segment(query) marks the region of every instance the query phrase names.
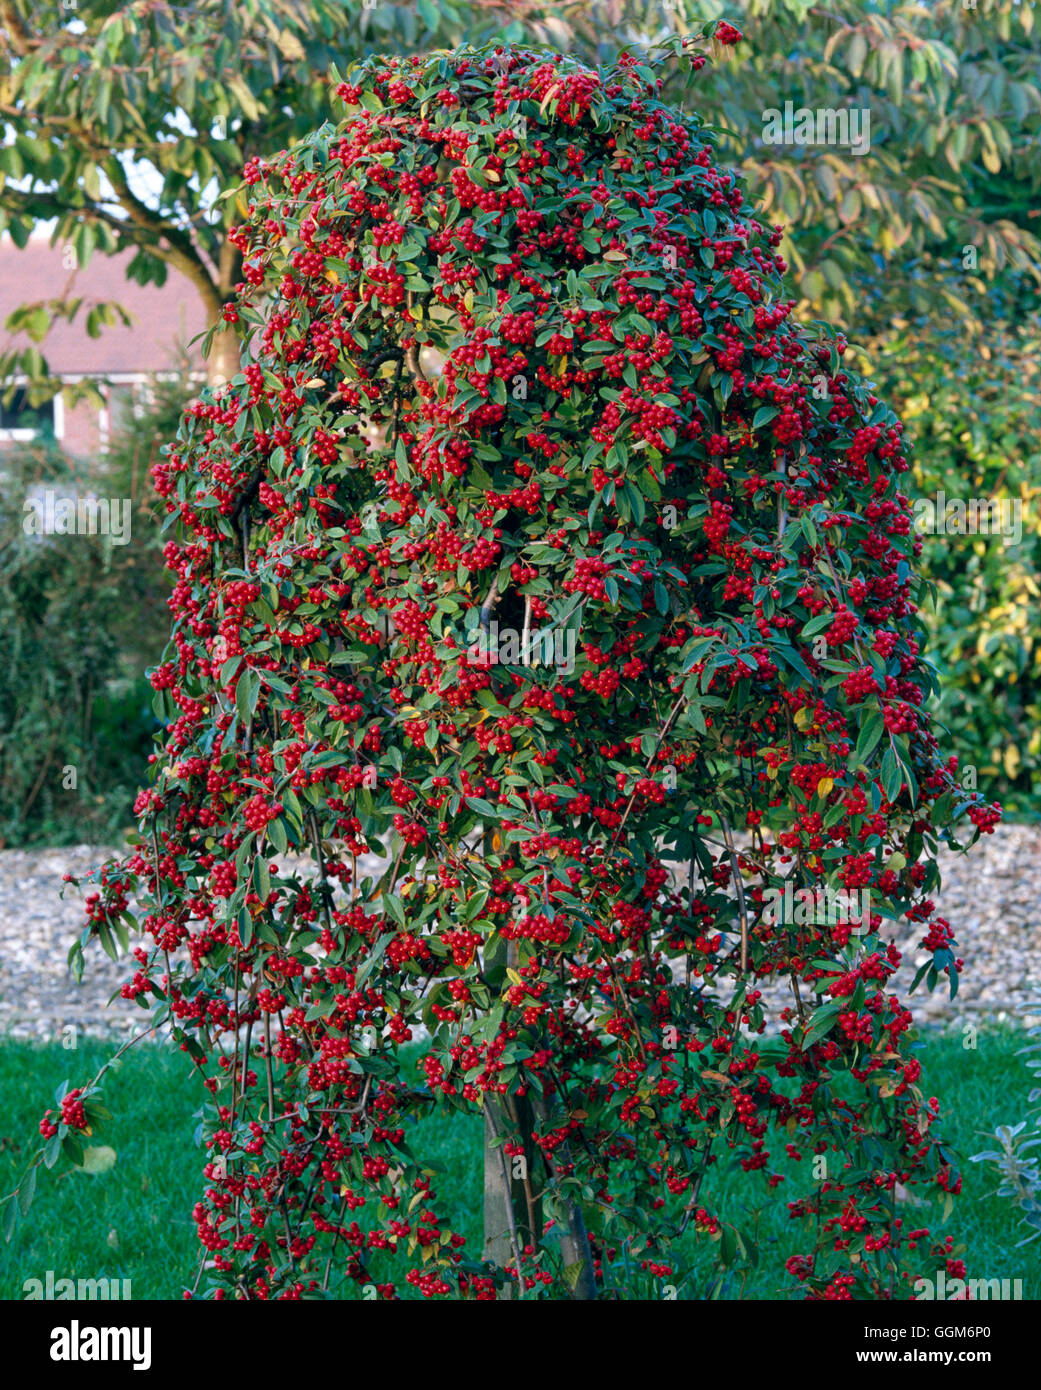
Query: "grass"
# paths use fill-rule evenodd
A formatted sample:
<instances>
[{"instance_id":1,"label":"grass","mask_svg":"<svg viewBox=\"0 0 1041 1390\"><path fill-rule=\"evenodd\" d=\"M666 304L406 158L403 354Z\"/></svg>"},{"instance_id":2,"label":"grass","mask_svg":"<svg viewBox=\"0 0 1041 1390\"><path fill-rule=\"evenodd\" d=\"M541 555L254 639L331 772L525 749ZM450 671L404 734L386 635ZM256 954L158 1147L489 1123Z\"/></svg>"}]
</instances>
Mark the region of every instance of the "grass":
<instances>
[{"instance_id":1,"label":"grass","mask_svg":"<svg viewBox=\"0 0 1041 1390\"><path fill-rule=\"evenodd\" d=\"M116 1166L104 1174L41 1172L34 1204L9 1245L0 1245L0 1299L20 1299L26 1279L46 1277L131 1279L134 1299L174 1298L194 1280L198 1257L191 1214L202 1157L194 1142L194 1113L202 1102L201 1087L181 1055L148 1043L130 1051L106 1082L106 1102L114 1117L98 1140L117 1151ZM1017 1054L1023 1034L1005 1027L980 1033L976 1051L963 1050L961 1033L930 1033L922 1051L927 1092L941 1096L946 1131L964 1158L986 1146L981 1134L1022 1117L1030 1077ZM91 1076L111 1052L105 1043L88 1042L72 1053L56 1046L5 1042L0 1045L0 1091L5 1099L0 1148L0 1194L12 1190L36 1144L36 1124L58 1085L70 1074L76 1083ZM940 1229L938 1212L914 1209L908 1219L953 1235L964 1250L971 1275L1023 1280L1024 1298L1041 1295L1041 1241L1016 1249L1025 1232L1009 1202L994 1195L996 1180L988 1169L964 1162L964 1189L948 1225ZM714 1168L701 1196L707 1206L755 1234L763 1255L757 1268L731 1277L720 1291L722 1297L767 1298L781 1296L784 1258L799 1246L799 1232L789 1229L785 1208L787 1182L771 1194L759 1177L722 1169ZM479 1252L482 1190L480 1119L437 1113L422 1121L411 1147L443 1168L436 1188L473 1252ZM701 1297L711 1277L716 1246L692 1236L679 1255L679 1297ZM779 1170L799 1177L801 1165L786 1162Z\"/></svg>"}]
</instances>

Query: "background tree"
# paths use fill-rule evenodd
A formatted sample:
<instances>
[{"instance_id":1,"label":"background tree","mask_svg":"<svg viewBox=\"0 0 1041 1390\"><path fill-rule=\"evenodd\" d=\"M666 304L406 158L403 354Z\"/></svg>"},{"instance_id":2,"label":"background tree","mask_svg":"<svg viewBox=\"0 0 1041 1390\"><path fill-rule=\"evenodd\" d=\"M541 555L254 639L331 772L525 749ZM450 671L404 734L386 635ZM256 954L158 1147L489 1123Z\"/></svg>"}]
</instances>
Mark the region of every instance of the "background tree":
<instances>
[{"instance_id":1,"label":"background tree","mask_svg":"<svg viewBox=\"0 0 1041 1390\"><path fill-rule=\"evenodd\" d=\"M944 507L949 502L980 498L1002 522L996 533L923 534L922 568L934 587L926 613L930 634L930 655L941 675L937 717L949 728L951 745L974 770L974 776L1014 817L1028 819L1038 814L1041 791L1041 384L1041 326L1036 315L1020 321L1011 302L994 292L987 301L991 320L969 338L958 320L924 341L911 323L895 330L875 360L915 440L913 492Z\"/></svg>"},{"instance_id":2,"label":"background tree","mask_svg":"<svg viewBox=\"0 0 1041 1390\"><path fill-rule=\"evenodd\" d=\"M196 0L189 4L84 0L73 11L23 0L3 0L0 4L0 112L5 136L0 155L0 226L23 246L35 222L54 219L54 238L71 245L81 266L96 252L135 251L127 274L141 283L162 283L172 266L196 286L211 320L216 322L241 276L240 256L225 234L242 209L218 196L237 182L248 159L294 141L313 128L326 108L329 68L373 50L397 52L444 47L482 30L526 29L528 19L545 8L527 3L458 4L450 0L368 6L342 0ZM53 299L32 304L10 324L41 342L55 314L75 314L82 306ZM0 379L21 371L42 387L47 362L31 348L0 360ZM225 333L213 342L208 367L212 379L227 377L237 364L234 339ZM117 305L91 305L98 328L116 319ZM551 14L531 27L568 35L571 30ZM636 8L655 15L653 3Z\"/></svg>"},{"instance_id":3,"label":"background tree","mask_svg":"<svg viewBox=\"0 0 1041 1390\"><path fill-rule=\"evenodd\" d=\"M724 128L722 147L742 171L764 214L786 224L785 253L804 301L799 311L816 310L838 325L849 326L855 309L858 340L887 327L893 315L939 325L954 315L968 332L986 316L985 281L1007 267L1038 276L1037 196L1041 178L1041 39L1033 7L1013 0L944 0L928 5L897 0L878 6L850 0L824 5L807 0L742 0L736 5L710 7L742 17L747 40L718 66L704 93L704 118ZM870 113L870 148L862 155L837 145L766 145L762 112L791 100L795 108L862 108Z\"/></svg>"},{"instance_id":4,"label":"background tree","mask_svg":"<svg viewBox=\"0 0 1041 1390\"><path fill-rule=\"evenodd\" d=\"M499 35L518 41L533 39L595 61L726 14L748 29L749 42L717 69L703 96L705 118L734 133L729 149L763 208L790 228L784 248L806 307L844 326L856 305L872 304L870 319L858 313L858 330L871 333L894 314L978 318L983 278L1009 265L1035 274L1039 251L1033 221L1041 163L1037 156L1041 93L1041 49L1032 6L1009 0L868 6L853 0L822 6L806 0L674 0L612 0L380 3L371 9L341 0L196 0L189 4L84 0L74 12L25 0L0 0L0 110L5 132L0 157L0 224L22 245L36 220L56 219L55 236L72 244L82 264L96 251L135 250L128 274L160 283L172 265L194 284L215 321L241 275L239 256L224 235L241 211L219 192L235 184L247 159L299 138L321 118L329 68L371 51L407 52ZM762 112L787 100L813 108L862 106L871 110L871 152L858 156L838 147L765 146ZM211 348L210 373L225 376L235 357L231 335L221 335ZM20 323L41 340L58 304L34 304ZM41 381L46 362L31 351L0 365L0 376L19 368ZM118 313L116 306L96 306L99 327ZM972 266L961 266L965 246L976 248ZM667 94L682 99L673 77Z\"/></svg>"},{"instance_id":5,"label":"background tree","mask_svg":"<svg viewBox=\"0 0 1041 1390\"><path fill-rule=\"evenodd\" d=\"M216 320L240 276L239 254L224 236L237 210L215 204L218 191L237 182L246 161L263 149L287 143L310 128L324 93L326 67L357 41L359 8L324 0L208 0L186 5L88 0L70 12L58 5L41 7L28 0L4 0L0 7L0 108L6 127L0 212L13 240L22 245L37 220L56 219L55 238L71 243L82 266L96 252L135 251L127 273L141 283L162 283L172 266L196 286L211 320ZM211 375L224 376L236 359L230 337L219 337L210 356ZM413 36L434 37L405 9ZM46 317L37 313L32 336L46 333Z\"/></svg>"}]
</instances>

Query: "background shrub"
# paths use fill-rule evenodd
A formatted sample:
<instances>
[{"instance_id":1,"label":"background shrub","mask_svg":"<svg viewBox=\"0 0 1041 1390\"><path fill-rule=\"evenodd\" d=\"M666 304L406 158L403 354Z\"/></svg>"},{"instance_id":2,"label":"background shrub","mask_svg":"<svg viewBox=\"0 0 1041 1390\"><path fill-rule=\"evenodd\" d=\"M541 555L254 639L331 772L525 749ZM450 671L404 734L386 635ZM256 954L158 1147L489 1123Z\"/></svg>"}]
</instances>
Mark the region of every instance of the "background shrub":
<instances>
[{"instance_id":1,"label":"background shrub","mask_svg":"<svg viewBox=\"0 0 1041 1390\"><path fill-rule=\"evenodd\" d=\"M169 581L162 562L161 537L149 471L159 455L160 441L174 430L189 389L186 381L155 383L155 403L114 439L109 454L98 461L71 461L52 442L5 453L0 471L0 777L0 842L11 845L112 840L131 822L133 798L144 777L152 741L158 727L144 670L157 661L167 638ZM34 536L23 531L25 499L33 488L132 500L131 542L116 546L104 535ZM75 787L63 787L63 769L75 768Z\"/></svg>"},{"instance_id":2,"label":"background shrub","mask_svg":"<svg viewBox=\"0 0 1041 1390\"><path fill-rule=\"evenodd\" d=\"M983 498L1021 507L1022 538L1016 544L999 536L924 534L920 570L935 587L932 600L922 607L929 634L928 654L940 673L937 719L948 728L951 750L977 770L980 787L1020 819L1041 814L1041 513L1041 321L1036 316L1020 318L1015 297L996 289L991 296L995 314L979 338L967 338L958 322L925 339L908 324L873 356L880 387L898 403L914 443L914 471L909 490L914 497Z\"/></svg>"}]
</instances>

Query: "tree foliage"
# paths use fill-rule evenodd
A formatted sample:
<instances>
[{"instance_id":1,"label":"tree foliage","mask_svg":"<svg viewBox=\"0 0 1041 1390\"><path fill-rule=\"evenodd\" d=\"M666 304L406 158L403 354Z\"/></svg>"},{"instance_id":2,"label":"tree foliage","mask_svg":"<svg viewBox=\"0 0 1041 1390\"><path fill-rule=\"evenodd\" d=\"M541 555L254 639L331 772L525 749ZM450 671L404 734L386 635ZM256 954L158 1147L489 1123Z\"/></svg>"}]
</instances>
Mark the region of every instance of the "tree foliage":
<instances>
[{"instance_id":1,"label":"tree foliage","mask_svg":"<svg viewBox=\"0 0 1041 1390\"><path fill-rule=\"evenodd\" d=\"M980 785L1018 817L1033 817L1039 812L1041 757L1041 448L1038 431L1041 420L1041 325L1036 316L1019 318L1017 303L996 301L997 316L972 340L957 323L925 343L910 323L900 325L874 354L878 379L898 404L914 440L914 494L937 503L959 521L950 504L970 502L980 508L978 528L923 530L922 568L936 588L924 610L929 632L929 651L940 676L937 718L950 732L945 736ZM922 514L923 525L934 526L932 512Z\"/></svg>"},{"instance_id":2,"label":"tree foliage","mask_svg":"<svg viewBox=\"0 0 1041 1390\"><path fill-rule=\"evenodd\" d=\"M1041 254L1034 215L1041 178L1041 39L1033 6L1005 0L888 3L878 6L847 0L821 7L810 0L747 0L729 8L743 15L747 40L707 85L701 107L704 118L733 133L722 147L738 165L763 212L785 222L789 235L783 246L804 303L840 326L856 325L858 338L886 330L893 316L915 319L926 332L953 316L967 333L989 317L983 292L993 275L1008 268L1038 279ZM788 102L812 110L858 108L870 113L870 148L860 155L839 144L764 145L762 112Z\"/></svg>"},{"instance_id":3,"label":"tree foliage","mask_svg":"<svg viewBox=\"0 0 1041 1390\"><path fill-rule=\"evenodd\" d=\"M94 252L133 248L131 276L161 283L171 265L189 278L215 321L240 278L240 259L225 235L241 210L218 199L249 157L290 144L324 119L328 67L367 53L438 49L495 35L546 43L589 60L606 60L619 49L692 33L704 18L726 14L748 31L748 43L717 69L701 97L701 117L735 133L727 150L765 211L792 228L786 247L806 316L820 315L869 333L895 313L975 321L986 278L1006 266L1036 275L1038 244L1030 218L1038 193L1041 54L1033 7L1013 0L867 5L861 0L839 0L825 8L808 0L739 0L729 5L680 0L663 7L652 0L515 0L363 6L338 0L199 0L186 4L84 0L74 12L23 0L0 3L0 113L6 133L0 155L0 224L22 245L36 219L56 219L55 233L85 264ZM764 146L762 112L789 101L812 108L862 107L871 113L871 151L859 157L840 147ZM34 350L3 365L42 381L46 359ZM216 346L210 367L219 376L235 369L230 334ZM32 305L38 329L57 311L53 304ZM977 248L976 266L967 273L962 264L964 246Z\"/></svg>"}]
</instances>

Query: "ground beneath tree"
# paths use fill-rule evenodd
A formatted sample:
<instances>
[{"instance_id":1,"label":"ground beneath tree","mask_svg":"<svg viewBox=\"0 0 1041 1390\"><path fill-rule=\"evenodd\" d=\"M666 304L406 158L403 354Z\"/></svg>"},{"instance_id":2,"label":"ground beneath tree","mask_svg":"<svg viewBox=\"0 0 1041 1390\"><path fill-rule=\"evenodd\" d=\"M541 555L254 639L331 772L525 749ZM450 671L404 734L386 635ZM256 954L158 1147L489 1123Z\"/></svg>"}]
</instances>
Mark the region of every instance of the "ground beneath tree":
<instances>
[{"instance_id":1,"label":"ground beneath tree","mask_svg":"<svg viewBox=\"0 0 1041 1390\"><path fill-rule=\"evenodd\" d=\"M65 872L83 876L111 852L80 845L58 849L0 851L0 1034L24 1039L55 1040L74 1046L76 1037L125 1034L143 1027L148 1014L130 1001L108 999L133 972L133 961L114 963L94 944L88 952L83 984L77 986L66 968L67 951L82 929L82 898L71 888L60 898ZM1041 917L1036 906L1041 896L1041 826L1000 826L964 856L946 853L942 857L943 886L937 897L938 911L952 922L966 966L957 997L951 1002L942 988L913 1006L920 1017L959 1023L978 1022L982 1014L1001 1019L1029 1000L1041 1000ZM897 939L905 958L895 982L903 994L924 955L915 949L913 933ZM780 1001L781 989L766 992L771 1003Z\"/></svg>"}]
</instances>

